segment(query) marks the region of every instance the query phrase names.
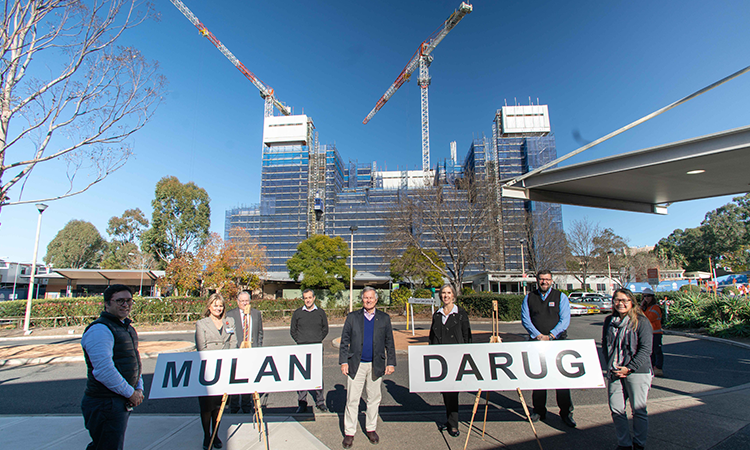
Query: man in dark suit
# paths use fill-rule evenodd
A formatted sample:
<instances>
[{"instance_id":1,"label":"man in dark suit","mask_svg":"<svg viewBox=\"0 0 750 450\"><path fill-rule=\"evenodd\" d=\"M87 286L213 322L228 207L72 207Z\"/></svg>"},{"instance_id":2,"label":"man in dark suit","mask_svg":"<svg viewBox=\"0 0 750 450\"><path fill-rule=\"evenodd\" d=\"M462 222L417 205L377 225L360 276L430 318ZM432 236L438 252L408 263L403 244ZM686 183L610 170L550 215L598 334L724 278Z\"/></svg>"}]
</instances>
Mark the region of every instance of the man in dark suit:
<instances>
[{"instance_id":1,"label":"man in dark suit","mask_svg":"<svg viewBox=\"0 0 750 450\"><path fill-rule=\"evenodd\" d=\"M347 376L347 403L344 421L344 439L342 443L344 448L351 448L356 428L359 403L363 388L366 389L366 434L371 443L376 444L380 441L376 430L379 404L381 400L382 376L394 373L396 364L396 355L392 328L389 315L376 309L378 297L374 287L365 287L362 294L363 309L348 314L345 322L340 341L339 361L342 373Z\"/></svg>"},{"instance_id":2,"label":"man in dark suit","mask_svg":"<svg viewBox=\"0 0 750 450\"><path fill-rule=\"evenodd\" d=\"M567 339L567 331L570 321L570 308L569 301L566 295L552 287L553 281L551 272L547 270L542 270L537 273L537 289L529 293L524 299L522 305L522 323L529 335L530 340L545 341ZM560 417L566 425L575 428L577 425L572 415L573 408L570 389L556 389L556 396L557 403L560 409ZM546 420L546 404L547 394L546 390L534 390L532 394L533 410L531 421Z\"/></svg>"},{"instance_id":3,"label":"man in dark suit","mask_svg":"<svg viewBox=\"0 0 750 450\"><path fill-rule=\"evenodd\" d=\"M227 311L227 317L232 317L236 325L237 341L238 348L243 345L243 340L248 342L243 346L250 347L262 347L263 343L263 329L261 312L256 309L251 309L250 314L246 315L244 311L250 304L250 294L246 291L242 291L237 298L238 307L231 310ZM239 394L230 396L230 411L233 415L241 410L246 414L252 413L253 409L253 402L251 394Z\"/></svg>"}]
</instances>

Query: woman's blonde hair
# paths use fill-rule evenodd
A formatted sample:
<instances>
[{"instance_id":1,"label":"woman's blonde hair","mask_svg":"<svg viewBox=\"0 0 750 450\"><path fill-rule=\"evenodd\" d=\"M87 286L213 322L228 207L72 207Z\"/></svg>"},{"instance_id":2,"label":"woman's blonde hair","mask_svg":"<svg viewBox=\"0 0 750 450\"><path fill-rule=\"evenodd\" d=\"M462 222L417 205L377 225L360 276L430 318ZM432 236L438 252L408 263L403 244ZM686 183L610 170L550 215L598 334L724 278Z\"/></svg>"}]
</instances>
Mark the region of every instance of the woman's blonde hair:
<instances>
[{"instance_id":1,"label":"woman's blonde hair","mask_svg":"<svg viewBox=\"0 0 750 450\"><path fill-rule=\"evenodd\" d=\"M630 319L630 325L633 330L637 329L638 321L638 315L642 313L641 309L636 299L634 294L628 289L624 288L619 289L615 290L612 296L612 315L614 316L618 314L614 307L614 300L617 294L620 293L624 294L629 300L632 304L632 308L627 313Z\"/></svg>"},{"instance_id":2,"label":"woman's blonde hair","mask_svg":"<svg viewBox=\"0 0 750 450\"><path fill-rule=\"evenodd\" d=\"M226 315L226 303L222 295L217 292L209 296L203 312L203 317L209 317L211 313L210 312L210 308L216 300L220 300L224 308L222 312L221 319L223 319Z\"/></svg>"}]
</instances>

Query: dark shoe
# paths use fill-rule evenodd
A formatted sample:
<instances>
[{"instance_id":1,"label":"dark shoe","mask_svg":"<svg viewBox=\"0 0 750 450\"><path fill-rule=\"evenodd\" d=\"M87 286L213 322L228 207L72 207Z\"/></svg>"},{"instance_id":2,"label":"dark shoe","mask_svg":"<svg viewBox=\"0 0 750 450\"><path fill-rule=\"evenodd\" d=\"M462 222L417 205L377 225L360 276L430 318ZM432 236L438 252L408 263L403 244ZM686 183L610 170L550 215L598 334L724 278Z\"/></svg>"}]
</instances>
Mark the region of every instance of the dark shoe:
<instances>
[{"instance_id":1,"label":"dark shoe","mask_svg":"<svg viewBox=\"0 0 750 450\"><path fill-rule=\"evenodd\" d=\"M344 449L348 449L352 447L353 443L353 440L354 436L345 435L345 436L342 442L342 446Z\"/></svg>"},{"instance_id":2,"label":"dark shoe","mask_svg":"<svg viewBox=\"0 0 750 450\"><path fill-rule=\"evenodd\" d=\"M540 420L545 420L545 417L543 417L540 415L536 413L531 413L530 416L531 421L535 423L539 421Z\"/></svg>"},{"instance_id":3,"label":"dark shoe","mask_svg":"<svg viewBox=\"0 0 750 450\"><path fill-rule=\"evenodd\" d=\"M378 434L374 431L367 431L366 434L369 440L372 444L378 444L379 442L379 438Z\"/></svg>"},{"instance_id":4,"label":"dark shoe","mask_svg":"<svg viewBox=\"0 0 750 450\"><path fill-rule=\"evenodd\" d=\"M230 413L233 414L238 414L240 410L240 408L232 408L231 410L230 408Z\"/></svg>"},{"instance_id":5,"label":"dark shoe","mask_svg":"<svg viewBox=\"0 0 750 450\"><path fill-rule=\"evenodd\" d=\"M299 402L298 405L299 405L296 411L296 414L300 414L308 412L307 411L307 403L305 402Z\"/></svg>"},{"instance_id":6,"label":"dark shoe","mask_svg":"<svg viewBox=\"0 0 750 450\"><path fill-rule=\"evenodd\" d=\"M223 446L223 444L221 440L220 440L217 436L214 441L213 447L216 449L221 449Z\"/></svg>"},{"instance_id":7,"label":"dark shoe","mask_svg":"<svg viewBox=\"0 0 750 450\"><path fill-rule=\"evenodd\" d=\"M572 428L576 428L577 424L573 418L571 413L570 415L564 416L562 418L563 423L568 426Z\"/></svg>"},{"instance_id":8,"label":"dark shoe","mask_svg":"<svg viewBox=\"0 0 750 450\"><path fill-rule=\"evenodd\" d=\"M635 443L633 443L633 445L632 449L635 450L645 450L645 447Z\"/></svg>"},{"instance_id":9,"label":"dark shoe","mask_svg":"<svg viewBox=\"0 0 750 450\"><path fill-rule=\"evenodd\" d=\"M456 428L454 429L453 429L449 427L447 431L449 435L453 437L457 437L460 436L460 430Z\"/></svg>"},{"instance_id":10,"label":"dark shoe","mask_svg":"<svg viewBox=\"0 0 750 450\"><path fill-rule=\"evenodd\" d=\"M439 431L444 431L448 429L449 428L447 423L444 423L440 424L440 422L437 426Z\"/></svg>"},{"instance_id":11,"label":"dark shoe","mask_svg":"<svg viewBox=\"0 0 750 450\"><path fill-rule=\"evenodd\" d=\"M317 410L324 413L329 411L325 404L318 404L320 405L316 405Z\"/></svg>"}]
</instances>

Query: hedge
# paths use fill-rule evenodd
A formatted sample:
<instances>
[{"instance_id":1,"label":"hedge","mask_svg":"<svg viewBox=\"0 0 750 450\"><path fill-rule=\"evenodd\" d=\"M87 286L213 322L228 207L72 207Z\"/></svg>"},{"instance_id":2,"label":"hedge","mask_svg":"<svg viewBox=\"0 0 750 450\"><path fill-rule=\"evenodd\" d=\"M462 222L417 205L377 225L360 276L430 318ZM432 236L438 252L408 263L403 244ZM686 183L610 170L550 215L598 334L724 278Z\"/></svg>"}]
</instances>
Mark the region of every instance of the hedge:
<instances>
[{"instance_id":1,"label":"hedge","mask_svg":"<svg viewBox=\"0 0 750 450\"><path fill-rule=\"evenodd\" d=\"M99 316L103 307L101 295L94 297L85 297L50 299L32 299L31 326L44 327L86 325ZM206 298L194 297L141 298L136 296L130 316L135 323L152 323L193 321L201 318L206 302ZM265 319L282 319L290 316L291 312L304 304L303 299L256 300L252 302L253 307L262 311ZM25 316L26 300L0 302L0 318L9 318ZM326 308L327 315L332 318L345 317L348 312L348 305L344 307ZM235 308L237 305L235 301L228 301L227 309ZM354 308L362 308L361 302L356 302ZM380 305L379 309L390 309Z\"/></svg>"},{"instance_id":2,"label":"hedge","mask_svg":"<svg viewBox=\"0 0 750 450\"><path fill-rule=\"evenodd\" d=\"M704 293L682 293L671 296L666 325L671 328L704 329L711 335L722 337L750 337L750 303L747 297L735 297L716 295Z\"/></svg>"},{"instance_id":3,"label":"hedge","mask_svg":"<svg viewBox=\"0 0 750 450\"><path fill-rule=\"evenodd\" d=\"M498 315L500 321L516 321L521 319L521 308L524 296L516 294L478 293L474 294L462 295L457 298L457 303L467 310L470 315L489 318L492 317L492 300L498 301Z\"/></svg>"}]
</instances>

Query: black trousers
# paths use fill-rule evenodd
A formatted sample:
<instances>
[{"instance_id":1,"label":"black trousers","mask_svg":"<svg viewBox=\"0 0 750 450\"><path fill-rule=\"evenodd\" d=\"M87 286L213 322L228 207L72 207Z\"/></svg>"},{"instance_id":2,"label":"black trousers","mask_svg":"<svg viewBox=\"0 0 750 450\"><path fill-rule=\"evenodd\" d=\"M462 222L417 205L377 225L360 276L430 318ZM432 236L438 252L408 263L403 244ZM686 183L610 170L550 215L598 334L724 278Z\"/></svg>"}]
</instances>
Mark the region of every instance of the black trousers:
<instances>
[{"instance_id":1,"label":"black trousers","mask_svg":"<svg viewBox=\"0 0 750 450\"><path fill-rule=\"evenodd\" d=\"M560 416L565 417L572 413L573 409L571 394L569 389L555 389L557 403L560 409ZM546 410L547 390L534 390L532 393L532 399L534 412L542 417L546 416L547 408Z\"/></svg>"},{"instance_id":2,"label":"black trousers","mask_svg":"<svg viewBox=\"0 0 750 450\"><path fill-rule=\"evenodd\" d=\"M234 395L230 395L229 399L230 413L236 413L241 409L246 414L251 414L254 409L253 394L238 394Z\"/></svg>"},{"instance_id":3,"label":"black trousers","mask_svg":"<svg viewBox=\"0 0 750 450\"><path fill-rule=\"evenodd\" d=\"M442 394L446 410L447 422L448 426L452 429L458 429L459 412L459 392L443 392Z\"/></svg>"},{"instance_id":4,"label":"black trousers","mask_svg":"<svg viewBox=\"0 0 750 450\"><path fill-rule=\"evenodd\" d=\"M125 435L130 412L126 408L127 401L124 397L96 398L84 395L81 405L85 428L89 431L92 441L87 447L87 450L123 450Z\"/></svg>"}]
</instances>

